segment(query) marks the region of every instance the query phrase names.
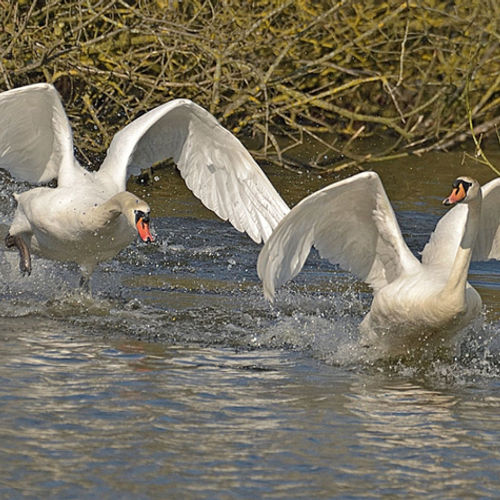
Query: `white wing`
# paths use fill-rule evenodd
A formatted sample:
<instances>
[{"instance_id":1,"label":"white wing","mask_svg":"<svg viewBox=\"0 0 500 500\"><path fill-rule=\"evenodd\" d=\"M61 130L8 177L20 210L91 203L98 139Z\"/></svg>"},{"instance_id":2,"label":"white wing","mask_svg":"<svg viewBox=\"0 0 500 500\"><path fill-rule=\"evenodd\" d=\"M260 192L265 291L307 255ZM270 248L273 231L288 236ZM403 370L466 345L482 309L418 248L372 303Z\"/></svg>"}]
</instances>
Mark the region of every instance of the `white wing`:
<instances>
[{"instance_id":1,"label":"white wing","mask_svg":"<svg viewBox=\"0 0 500 500\"><path fill-rule=\"evenodd\" d=\"M305 198L282 220L261 251L258 261L258 274L263 281L265 297L272 299L275 289L299 273L309 253L312 246L316 247L322 257L352 272L376 290L380 289L398 277L401 273L420 266L419 262L410 251L404 241L393 211L378 175L373 172L365 172L329 186Z\"/></svg>"},{"instance_id":2,"label":"white wing","mask_svg":"<svg viewBox=\"0 0 500 500\"><path fill-rule=\"evenodd\" d=\"M426 265L438 266L450 269L454 261L462 236L467 217L467 205L459 204L448 211L439 221L428 243L422 253L422 263ZM500 177L484 185L482 189L483 198L481 211L481 215L476 242L472 258L473 261L483 261L493 259L500 259Z\"/></svg>"},{"instance_id":3,"label":"white wing","mask_svg":"<svg viewBox=\"0 0 500 500\"><path fill-rule=\"evenodd\" d=\"M68 119L56 90L52 85L43 83L23 87L0 93L0 167L9 171L13 176L32 183L40 183L47 182L61 175L61 167L71 169L74 165L72 134Z\"/></svg>"},{"instance_id":4,"label":"white wing","mask_svg":"<svg viewBox=\"0 0 500 500\"><path fill-rule=\"evenodd\" d=\"M482 186L483 198L480 225L472 259L474 261L481 261L493 259L500 260L500 178L497 178Z\"/></svg>"},{"instance_id":5,"label":"white wing","mask_svg":"<svg viewBox=\"0 0 500 500\"><path fill-rule=\"evenodd\" d=\"M187 185L202 202L224 220L229 220L237 230L247 232L256 243L267 239L280 220L290 211L288 207L246 149L234 135L220 125L212 114L187 99L177 99L164 104L135 120L116 135L109 149L107 157L99 173L109 174L125 187L127 177L149 167L155 162L172 157Z\"/></svg>"}]
</instances>

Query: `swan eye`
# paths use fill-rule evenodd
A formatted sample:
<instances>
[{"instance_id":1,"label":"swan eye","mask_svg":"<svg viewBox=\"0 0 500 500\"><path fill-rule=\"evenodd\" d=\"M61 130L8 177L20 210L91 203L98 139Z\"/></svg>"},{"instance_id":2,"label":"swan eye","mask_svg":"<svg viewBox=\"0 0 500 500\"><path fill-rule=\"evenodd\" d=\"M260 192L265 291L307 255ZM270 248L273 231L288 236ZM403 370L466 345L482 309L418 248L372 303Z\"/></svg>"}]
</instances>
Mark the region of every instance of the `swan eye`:
<instances>
[{"instance_id":1,"label":"swan eye","mask_svg":"<svg viewBox=\"0 0 500 500\"><path fill-rule=\"evenodd\" d=\"M461 182L465 193L467 193L469 189L472 185L472 183L467 182L463 180Z\"/></svg>"},{"instance_id":2,"label":"swan eye","mask_svg":"<svg viewBox=\"0 0 500 500\"><path fill-rule=\"evenodd\" d=\"M457 179L453 182L452 186L455 191L456 196L457 195L459 194L462 189L465 196L472 184L462 179Z\"/></svg>"},{"instance_id":3,"label":"swan eye","mask_svg":"<svg viewBox=\"0 0 500 500\"><path fill-rule=\"evenodd\" d=\"M450 205L464 201L467 196L468 190L473 184L462 179L456 179L452 185L452 194L447 198L443 202L444 205Z\"/></svg>"},{"instance_id":4,"label":"swan eye","mask_svg":"<svg viewBox=\"0 0 500 500\"><path fill-rule=\"evenodd\" d=\"M150 222L149 214L146 214L145 212L138 210L136 210L135 213L135 218L136 224L140 221L141 221L146 224L149 224Z\"/></svg>"}]
</instances>

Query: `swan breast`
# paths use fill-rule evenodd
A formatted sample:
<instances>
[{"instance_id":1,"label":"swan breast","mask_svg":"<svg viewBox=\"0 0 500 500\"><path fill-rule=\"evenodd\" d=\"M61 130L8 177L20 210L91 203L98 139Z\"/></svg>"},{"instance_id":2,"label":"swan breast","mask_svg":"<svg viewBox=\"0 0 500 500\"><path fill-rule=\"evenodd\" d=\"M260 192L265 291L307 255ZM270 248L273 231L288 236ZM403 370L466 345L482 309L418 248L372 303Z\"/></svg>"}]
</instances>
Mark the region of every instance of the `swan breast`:
<instances>
[{"instance_id":1,"label":"swan breast","mask_svg":"<svg viewBox=\"0 0 500 500\"><path fill-rule=\"evenodd\" d=\"M450 294L444 289L450 272L440 268L430 268L422 265L421 272L413 275L403 275L374 294L371 310L360 325L364 345L375 345L379 349L393 355L403 355L416 348L420 349L445 344L479 315L482 304L481 295L468 283L465 294Z\"/></svg>"}]
</instances>

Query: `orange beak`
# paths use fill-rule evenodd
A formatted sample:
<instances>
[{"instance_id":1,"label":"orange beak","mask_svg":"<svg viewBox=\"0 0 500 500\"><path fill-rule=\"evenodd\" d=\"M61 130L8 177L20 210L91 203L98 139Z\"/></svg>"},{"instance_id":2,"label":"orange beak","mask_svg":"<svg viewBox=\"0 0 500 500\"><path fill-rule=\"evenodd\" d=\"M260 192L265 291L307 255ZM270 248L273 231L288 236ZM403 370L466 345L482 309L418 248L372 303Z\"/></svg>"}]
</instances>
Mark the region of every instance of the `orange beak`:
<instances>
[{"instance_id":1,"label":"orange beak","mask_svg":"<svg viewBox=\"0 0 500 500\"><path fill-rule=\"evenodd\" d=\"M443 203L446 207L447 206L457 203L463 200L466 196L466 192L462 183L460 183L456 188L455 187L449 197L444 200L443 199Z\"/></svg>"},{"instance_id":2,"label":"orange beak","mask_svg":"<svg viewBox=\"0 0 500 500\"><path fill-rule=\"evenodd\" d=\"M152 235L151 234L150 229L149 218L141 217L140 216L137 220L136 226L140 237L143 241L149 243L154 241L154 239Z\"/></svg>"}]
</instances>

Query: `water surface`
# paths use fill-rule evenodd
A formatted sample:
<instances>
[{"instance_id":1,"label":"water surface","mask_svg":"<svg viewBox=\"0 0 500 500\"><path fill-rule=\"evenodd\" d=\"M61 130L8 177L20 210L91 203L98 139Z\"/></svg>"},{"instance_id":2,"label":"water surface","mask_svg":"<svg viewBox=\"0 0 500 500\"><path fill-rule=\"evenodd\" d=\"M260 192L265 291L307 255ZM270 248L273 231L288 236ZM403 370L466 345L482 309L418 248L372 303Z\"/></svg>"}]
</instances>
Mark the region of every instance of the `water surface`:
<instances>
[{"instance_id":1,"label":"water surface","mask_svg":"<svg viewBox=\"0 0 500 500\"><path fill-rule=\"evenodd\" d=\"M469 278L484 298L484 322L467 334L461 355L457 360L367 365L356 348L357 326L370 306L370 290L347 273L327 265L313 253L300 277L281 289L274 307L265 302L255 268L259 247L199 206L175 171L161 171L151 186L130 186L136 193L146 195L153 209L157 241L151 246L136 243L94 273L92 299L74 290L79 278L74 267L34 258L32 277L20 278L15 253L0 251L0 498L145 498L237 498L497 498L500 488L499 333L500 263L474 264ZM465 172L486 183L494 174L471 161L463 164L459 154L440 154L377 167L396 210L406 239L414 253L422 249L439 217L444 214L441 200L450 193L452 179ZM305 195L333 181L314 174L292 175L270 168L269 176L289 203L294 204ZM24 186L4 178L0 208L0 223L7 224L14 210L8 194Z\"/></svg>"}]
</instances>

